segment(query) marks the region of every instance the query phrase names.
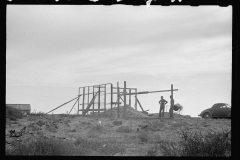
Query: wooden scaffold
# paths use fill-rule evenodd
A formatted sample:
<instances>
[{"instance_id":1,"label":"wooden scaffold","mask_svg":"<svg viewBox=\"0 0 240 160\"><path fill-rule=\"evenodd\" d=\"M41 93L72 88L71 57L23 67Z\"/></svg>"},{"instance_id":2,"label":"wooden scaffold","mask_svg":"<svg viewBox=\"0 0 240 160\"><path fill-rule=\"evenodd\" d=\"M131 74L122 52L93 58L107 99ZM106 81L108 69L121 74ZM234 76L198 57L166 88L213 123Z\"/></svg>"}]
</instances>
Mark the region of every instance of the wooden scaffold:
<instances>
[{"instance_id":1,"label":"wooden scaffold","mask_svg":"<svg viewBox=\"0 0 240 160\"><path fill-rule=\"evenodd\" d=\"M120 117L120 103L121 105L120 99L123 103L123 117L126 117L127 95L128 97L128 105L131 106L132 101L131 96L134 96L135 100L134 107L137 111L137 108L138 104L139 106L142 111L142 113L146 113L147 110L145 111L142 106L137 96L139 94L147 94L161 92L171 92L172 98L173 96L173 91L178 91L178 89L173 89L173 84L171 84L171 90L146 91L138 92L137 93L137 88L127 88L126 81L124 81L124 87L119 87L119 82L117 82L117 87L113 87L113 83L108 83L104 84L89 86L79 87L78 94L78 96L71 100L61 105L46 113L47 114L53 111L74 100L76 100L73 106L69 112L68 114L70 114L72 110L75 106L77 103L77 115L80 115L85 116L90 114L92 116L101 114L102 112L105 113L107 109L107 105L110 105L110 108L111 116L113 116L112 109L113 111L113 105L117 106L117 116ZM101 96L103 97L102 102L101 101ZM116 101L114 101L114 96L116 99ZM90 98L92 100L89 102ZM101 107L102 105L103 103L103 107ZM108 90L109 92L106 91ZM97 106L94 105L96 104Z\"/></svg>"}]
</instances>

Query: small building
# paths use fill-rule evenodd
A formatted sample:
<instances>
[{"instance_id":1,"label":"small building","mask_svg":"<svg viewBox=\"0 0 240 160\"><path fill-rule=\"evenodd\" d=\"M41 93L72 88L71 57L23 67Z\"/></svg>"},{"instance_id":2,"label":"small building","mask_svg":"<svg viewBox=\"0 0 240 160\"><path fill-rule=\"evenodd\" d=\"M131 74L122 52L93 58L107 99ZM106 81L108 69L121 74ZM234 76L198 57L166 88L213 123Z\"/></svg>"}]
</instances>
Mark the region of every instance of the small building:
<instances>
[{"instance_id":1,"label":"small building","mask_svg":"<svg viewBox=\"0 0 240 160\"><path fill-rule=\"evenodd\" d=\"M6 107L9 107L14 108L19 110L23 113L25 113L30 114L31 110L31 105L29 104L6 104Z\"/></svg>"}]
</instances>

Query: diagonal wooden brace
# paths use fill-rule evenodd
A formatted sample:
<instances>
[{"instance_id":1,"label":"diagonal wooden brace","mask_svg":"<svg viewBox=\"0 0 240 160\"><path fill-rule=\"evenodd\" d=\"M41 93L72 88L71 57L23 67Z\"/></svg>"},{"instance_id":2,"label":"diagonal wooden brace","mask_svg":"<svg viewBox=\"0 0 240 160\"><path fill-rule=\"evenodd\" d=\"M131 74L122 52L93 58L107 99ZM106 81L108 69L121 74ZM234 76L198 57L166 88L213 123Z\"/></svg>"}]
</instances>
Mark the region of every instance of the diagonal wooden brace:
<instances>
[{"instance_id":1,"label":"diagonal wooden brace","mask_svg":"<svg viewBox=\"0 0 240 160\"><path fill-rule=\"evenodd\" d=\"M142 110L144 113L144 111L141 104L140 103L137 97L135 95L135 99L136 97L137 102Z\"/></svg>"},{"instance_id":2,"label":"diagonal wooden brace","mask_svg":"<svg viewBox=\"0 0 240 160\"><path fill-rule=\"evenodd\" d=\"M90 103L88 105L86 109L84 110L82 115L86 115L86 114L89 110L89 109L94 102L94 101L96 97L98 93L99 95L100 91L99 93L100 89L94 96Z\"/></svg>"}]
</instances>

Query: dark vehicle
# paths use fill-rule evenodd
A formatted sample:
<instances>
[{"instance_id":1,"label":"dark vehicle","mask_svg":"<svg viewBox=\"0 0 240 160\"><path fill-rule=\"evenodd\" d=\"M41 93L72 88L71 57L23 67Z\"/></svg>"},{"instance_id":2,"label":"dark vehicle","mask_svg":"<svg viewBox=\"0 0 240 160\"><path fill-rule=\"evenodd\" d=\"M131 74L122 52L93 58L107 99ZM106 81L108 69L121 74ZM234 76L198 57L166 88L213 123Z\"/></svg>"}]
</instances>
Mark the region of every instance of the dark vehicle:
<instances>
[{"instance_id":1,"label":"dark vehicle","mask_svg":"<svg viewBox=\"0 0 240 160\"><path fill-rule=\"evenodd\" d=\"M231 118L231 106L225 103L217 103L212 106L212 107L202 111L198 116L201 116L203 118L224 118L222 117L227 118Z\"/></svg>"}]
</instances>

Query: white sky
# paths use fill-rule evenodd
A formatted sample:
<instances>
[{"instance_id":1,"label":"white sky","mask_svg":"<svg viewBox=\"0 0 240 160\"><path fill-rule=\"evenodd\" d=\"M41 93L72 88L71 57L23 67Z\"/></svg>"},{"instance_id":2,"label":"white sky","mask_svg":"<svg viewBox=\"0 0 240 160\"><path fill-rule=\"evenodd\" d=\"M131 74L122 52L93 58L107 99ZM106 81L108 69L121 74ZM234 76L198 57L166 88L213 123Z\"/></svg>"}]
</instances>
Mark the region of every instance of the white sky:
<instances>
[{"instance_id":1,"label":"white sky","mask_svg":"<svg viewBox=\"0 0 240 160\"><path fill-rule=\"evenodd\" d=\"M223 102L231 105L232 35L232 7L206 6L195 7L187 6L173 6L169 7L157 6L131 6L117 5L113 6L37 5L7 5L7 14L6 87L6 103L30 103L33 110L46 112L76 97L78 93L78 87L108 83L113 83L115 87L118 81L123 88L123 82L127 80L127 87L138 88L138 91L150 91L170 89L172 83L178 91L174 92L175 103L180 103L184 108L183 114L187 115L196 116L204 109L211 107L214 103ZM139 95L139 99L144 109L150 109L150 112L158 112L160 95L169 101L170 92L143 95ZM74 101L53 113L62 113L70 110L74 103Z\"/></svg>"}]
</instances>

